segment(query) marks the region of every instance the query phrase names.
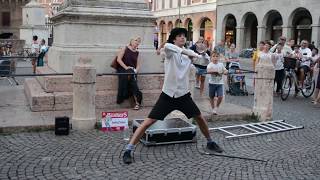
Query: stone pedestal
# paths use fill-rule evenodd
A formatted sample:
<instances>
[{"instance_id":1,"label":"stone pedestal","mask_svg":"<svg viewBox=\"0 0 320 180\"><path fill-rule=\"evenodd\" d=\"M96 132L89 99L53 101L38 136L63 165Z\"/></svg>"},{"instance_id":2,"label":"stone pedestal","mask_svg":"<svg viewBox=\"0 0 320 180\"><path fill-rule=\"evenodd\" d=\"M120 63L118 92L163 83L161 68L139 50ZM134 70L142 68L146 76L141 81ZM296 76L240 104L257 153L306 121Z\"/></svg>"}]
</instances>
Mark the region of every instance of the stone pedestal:
<instances>
[{"instance_id":1,"label":"stone pedestal","mask_svg":"<svg viewBox=\"0 0 320 180\"><path fill-rule=\"evenodd\" d=\"M30 48L31 46L32 38L35 34L36 35L38 36L38 40L44 39L47 41L49 34L47 29L45 25L45 8L40 5L42 4L40 4L34 0L32 0L22 8L22 25L20 28L20 39L25 40L26 43L25 46Z\"/></svg>"},{"instance_id":2,"label":"stone pedestal","mask_svg":"<svg viewBox=\"0 0 320 180\"><path fill-rule=\"evenodd\" d=\"M59 73L67 73L72 71L72 67L82 54L92 59L92 63L96 68L98 73L108 73L113 71L110 65L120 47L124 47L129 44L131 38L138 36L142 37L142 42L139 48L139 56L142 64L140 72L163 72L163 65L153 46L153 39L154 23L156 19L148 9L147 5L144 0L93 0L89 1L77 0L69 0L64 3L61 10L51 19L54 25L54 38L53 45L50 49L48 57L49 57L48 64L54 70Z\"/></svg>"},{"instance_id":3,"label":"stone pedestal","mask_svg":"<svg viewBox=\"0 0 320 180\"><path fill-rule=\"evenodd\" d=\"M96 78L96 69L91 64L91 60L86 58L79 59L79 63L74 66L73 71L73 115L72 120L73 128L77 130L93 129L96 121L95 110Z\"/></svg>"},{"instance_id":4,"label":"stone pedestal","mask_svg":"<svg viewBox=\"0 0 320 180\"><path fill-rule=\"evenodd\" d=\"M142 43L139 47L139 54L141 65L140 72L163 72L163 65L153 46L154 21L157 20L148 9L144 0L68 0L63 3L62 9L52 19L54 26L54 39L53 44L48 53L48 66L41 67L37 68L37 74L58 73L71 73L73 67L81 56L91 57L92 63L98 73L111 73L115 71L109 66L120 48L129 44L130 38L138 36L142 37ZM47 111L70 110L73 108L73 104L80 104L72 101L72 95L73 87L71 86L72 76L48 76L29 79L24 83L26 95L32 111ZM120 105L116 104L116 100L118 87L118 80L117 76L97 76L95 103L97 109L116 109L131 108L130 103L126 101ZM161 88L163 83L163 75L142 75L138 77L138 85L144 96L143 103L144 106L153 106L161 92Z\"/></svg>"},{"instance_id":5,"label":"stone pedestal","mask_svg":"<svg viewBox=\"0 0 320 180\"><path fill-rule=\"evenodd\" d=\"M270 59L270 62L265 63L261 63L261 61L256 67L257 75L255 81L254 103L253 111L255 115L257 115L260 121L262 121L271 120L273 116L273 95L274 81L275 71Z\"/></svg>"}]
</instances>

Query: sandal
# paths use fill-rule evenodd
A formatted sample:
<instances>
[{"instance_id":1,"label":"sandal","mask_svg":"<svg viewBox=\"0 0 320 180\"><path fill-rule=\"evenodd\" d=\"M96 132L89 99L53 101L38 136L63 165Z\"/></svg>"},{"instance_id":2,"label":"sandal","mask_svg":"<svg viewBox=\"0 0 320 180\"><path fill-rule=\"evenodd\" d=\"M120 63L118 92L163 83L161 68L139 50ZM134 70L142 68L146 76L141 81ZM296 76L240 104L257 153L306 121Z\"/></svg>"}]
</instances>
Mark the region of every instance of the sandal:
<instances>
[{"instance_id":1,"label":"sandal","mask_svg":"<svg viewBox=\"0 0 320 180\"><path fill-rule=\"evenodd\" d=\"M139 110L140 109L140 105L138 104L137 103L133 109L134 110Z\"/></svg>"}]
</instances>

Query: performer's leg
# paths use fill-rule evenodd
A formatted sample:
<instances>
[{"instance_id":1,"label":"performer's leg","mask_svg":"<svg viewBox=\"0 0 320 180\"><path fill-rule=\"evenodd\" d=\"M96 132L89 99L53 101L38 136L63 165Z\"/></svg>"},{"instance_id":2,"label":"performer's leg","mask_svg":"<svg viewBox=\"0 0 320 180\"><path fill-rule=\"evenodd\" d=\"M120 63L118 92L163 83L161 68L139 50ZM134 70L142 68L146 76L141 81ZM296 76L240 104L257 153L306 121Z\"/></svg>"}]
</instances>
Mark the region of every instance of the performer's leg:
<instances>
[{"instance_id":1,"label":"performer's leg","mask_svg":"<svg viewBox=\"0 0 320 180\"><path fill-rule=\"evenodd\" d=\"M189 93L178 100L178 102L176 102L180 105L176 109L182 112L190 119L190 118L194 118L196 121L200 129L200 130L207 140L207 148L214 151L221 153L223 150L212 140L210 135L208 126L199 109L192 99Z\"/></svg>"},{"instance_id":2,"label":"performer's leg","mask_svg":"<svg viewBox=\"0 0 320 180\"><path fill-rule=\"evenodd\" d=\"M143 135L147 128L149 127L157 121L155 120L163 120L174 108L173 103L171 103L172 99L167 95L163 93L162 93L148 116L148 118L144 120L140 127L136 130L131 139L125 150L125 152L123 156L123 162L127 164L133 163L132 162L132 157L131 153L134 149L139 140Z\"/></svg>"},{"instance_id":3,"label":"performer's leg","mask_svg":"<svg viewBox=\"0 0 320 180\"><path fill-rule=\"evenodd\" d=\"M206 76L201 75L200 78L200 96L202 96L203 95L205 82Z\"/></svg>"},{"instance_id":4,"label":"performer's leg","mask_svg":"<svg viewBox=\"0 0 320 180\"><path fill-rule=\"evenodd\" d=\"M143 121L144 122L140 125L141 126L137 128L130 141L129 144L134 145L136 145L141 137L142 137L147 128L149 127L156 122L156 120L148 118Z\"/></svg>"},{"instance_id":5,"label":"performer's leg","mask_svg":"<svg viewBox=\"0 0 320 180\"><path fill-rule=\"evenodd\" d=\"M202 133L205 137L207 140L207 148L216 152L220 153L224 152L223 151L216 142L213 141L210 135L208 126L205 120L202 115L197 115L199 116L194 117Z\"/></svg>"}]
</instances>

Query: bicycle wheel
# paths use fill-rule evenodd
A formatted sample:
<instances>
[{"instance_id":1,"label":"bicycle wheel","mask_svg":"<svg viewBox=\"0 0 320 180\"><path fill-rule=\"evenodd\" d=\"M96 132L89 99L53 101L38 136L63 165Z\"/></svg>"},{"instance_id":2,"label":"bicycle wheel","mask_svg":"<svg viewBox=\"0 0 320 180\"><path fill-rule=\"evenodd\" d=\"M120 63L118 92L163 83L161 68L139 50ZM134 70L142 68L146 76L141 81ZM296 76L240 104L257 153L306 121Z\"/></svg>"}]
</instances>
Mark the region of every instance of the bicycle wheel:
<instances>
[{"instance_id":1,"label":"bicycle wheel","mask_svg":"<svg viewBox=\"0 0 320 180\"><path fill-rule=\"evenodd\" d=\"M291 88L292 84L290 76L286 76L283 82L281 94L281 99L284 101L287 99L290 93Z\"/></svg>"},{"instance_id":2,"label":"bicycle wheel","mask_svg":"<svg viewBox=\"0 0 320 180\"><path fill-rule=\"evenodd\" d=\"M304 84L305 84L302 90L301 89L302 95L306 98L310 98L308 97L312 96L313 93L315 89L315 82L312 78L308 77L307 77Z\"/></svg>"}]
</instances>

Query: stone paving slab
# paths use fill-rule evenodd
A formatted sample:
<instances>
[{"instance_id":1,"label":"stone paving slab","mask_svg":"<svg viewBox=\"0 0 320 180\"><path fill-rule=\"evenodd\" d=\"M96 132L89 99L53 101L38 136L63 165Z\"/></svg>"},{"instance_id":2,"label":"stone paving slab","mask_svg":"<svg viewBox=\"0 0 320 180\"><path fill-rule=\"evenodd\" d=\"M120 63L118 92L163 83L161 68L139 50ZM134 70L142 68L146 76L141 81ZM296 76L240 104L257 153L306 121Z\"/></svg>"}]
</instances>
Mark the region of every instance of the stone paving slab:
<instances>
[{"instance_id":1,"label":"stone paving slab","mask_svg":"<svg viewBox=\"0 0 320 180\"><path fill-rule=\"evenodd\" d=\"M72 117L72 111L56 111L34 112L31 111L25 96L23 92L23 86L2 86L0 89L1 98L0 103L0 132L13 132L29 130L36 129L34 130L50 128L51 129L53 128L54 122L55 117L60 116L65 116ZM228 103L224 103L219 112L222 114L215 116L211 116L211 110L209 100L206 98L199 98L196 102L201 110L204 116L208 120L228 120L232 119L234 120L247 118L251 113L251 109L232 104ZM133 119L141 119L145 118L149 113L152 107L144 107L137 111L130 109L112 109L109 111L128 111L129 117L129 122ZM180 112L176 111L172 113L166 118L180 117L186 120L188 119ZM96 109L96 116L99 121L102 111L108 111L104 109Z\"/></svg>"}]
</instances>

